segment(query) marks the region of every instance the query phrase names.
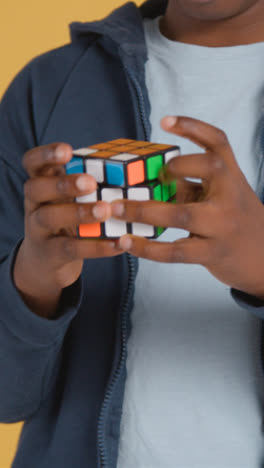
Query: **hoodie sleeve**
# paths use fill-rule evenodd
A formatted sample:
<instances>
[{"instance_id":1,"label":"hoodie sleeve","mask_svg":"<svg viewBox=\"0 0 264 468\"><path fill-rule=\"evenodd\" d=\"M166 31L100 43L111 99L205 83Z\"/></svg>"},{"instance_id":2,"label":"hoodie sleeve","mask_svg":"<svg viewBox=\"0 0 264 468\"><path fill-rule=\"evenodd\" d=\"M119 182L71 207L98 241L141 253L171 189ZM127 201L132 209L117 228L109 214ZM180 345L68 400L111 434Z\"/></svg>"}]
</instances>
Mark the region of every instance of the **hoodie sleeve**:
<instances>
[{"instance_id":1,"label":"hoodie sleeve","mask_svg":"<svg viewBox=\"0 0 264 468\"><path fill-rule=\"evenodd\" d=\"M64 338L71 323L78 312L82 297L82 274L73 285L63 289L58 308L56 319L46 319L36 315L24 302L13 281L13 267L17 253L24 236L24 202L23 187L27 176L22 165L23 154L29 149L38 145L38 141L32 103L32 84L31 62L15 77L6 91L0 103L0 422L4 423L22 421L32 416L37 410L50 391L56 372L61 364ZM43 125L47 119L48 108L42 111ZM56 94L54 90L54 99Z\"/></svg>"},{"instance_id":2,"label":"hoodie sleeve","mask_svg":"<svg viewBox=\"0 0 264 468\"><path fill-rule=\"evenodd\" d=\"M23 182L17 172L0 159L0 299L0 422L13 422L26 419L36 411L49 390L49 384L59 364L61 350L64 337L70 324L77 312L81 302L82 292L82 277L69 287L63 289L58 308L57 318L53 320L46 319L37 315L27 307L15 286L13 279L13 268L17 252L23 239Z\"/></svg>"}]
</instances>

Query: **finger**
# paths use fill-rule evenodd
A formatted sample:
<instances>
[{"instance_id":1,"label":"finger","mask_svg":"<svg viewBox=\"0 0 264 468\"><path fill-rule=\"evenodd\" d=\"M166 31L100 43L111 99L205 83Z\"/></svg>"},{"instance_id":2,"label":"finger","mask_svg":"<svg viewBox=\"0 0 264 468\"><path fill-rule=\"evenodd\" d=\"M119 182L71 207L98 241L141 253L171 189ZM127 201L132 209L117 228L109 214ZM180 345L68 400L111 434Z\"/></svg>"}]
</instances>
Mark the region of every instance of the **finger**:
<instances>
[{"instance_id":1,"label":"finger","mask_svg":"<svg viewBox=\"0 0 264 468\"><path fill-rule=\"evenodd\" d=\"M211 202L177 204L167 203L156 201L146 201L118 200L113 202L112 203L112 211L113 217L127 222L149 224L154 226L173 227L183 229L204 236L209 237L215 233L215 219L213 206Z\"/></svg>"},{"instance_id":2,"label":"finger","mask_svg":"<svg viewBox=\"0 0 264 468\"><path fill-rule=\"evenodd\" d=\"M72 159L72 155L73 149L71 145L64 143L52 143L52 144L40 146L31 149L24 154L22 162L23 166L31 178L39 175L45 171L53 169L54 175L58 167L65 164ZM49 173L50 176L50 170Z\"/></svg>"},{"instance_id":3,"label":"finger","mask_svg":"<svg viewBox=\"0 0 264 468\"><path fill-rule=\"evenodd\" d=\"M165 177L166 181L174 180L177 178L191 177L195 178L199 178L205 181L209 184L217 178L225 178L229 169L221 155L210 152L203 154L190 154L174 158L169 161L167 165L163 166L160 178Z\"/></svg>"},{"instance_id":4,"label":"finger","mask_svg":"<svg viewBox=\"0 0 264 468\"><path fill-rule=\"evenodd\" d=\"M175 124L169 127L167 117L161 119L160 123L162 128L167 131L189 139L199 146L214 153L220 152L227 164L232 161L234 162L235 158L226 133L222 130L214 126L200 120L183 116L178 116Z\"/></svg>"},{"instance_id":5,"label":"finger","mask_svg":"<svg viewBox=\"0 0 264 468\"><path fill-rule=\"evenodd\" d=\"M177 178L177 192L176 197L177 203L190 203L194 202L201 201L203 200L206 194L205 188L204 187L202 183L197 182L189 181L183 178Z\"/></svg>"},{"instance_id":6,"label":"finger","mask_svg":"<svg viewBox=\"0 0 264 468\"><path fill-rule=\"evenodd\" d=\"M49 240L50 244L50 252L53 257L58 259L58 266L62 265L69 262L79 259L83 259L87 258L91 259L96 258L110 257L119 255L123 253L123 249L119 248L118 250L116 247L116 242L113 240L103 240L105 239L95 240L78 239L71 237L58 237L53 238Z\"/></svg>"},{"instance_id":7,"label":"finger","mask_svg":"<svg viewBox=\"0 0 264 468\"><path fill-rule=\"evenodd\" d=\"M76 197L84 196L84 194L92 194L97 188L97 183L93 176L86 174L72 174L70 175L64 175L59 177L53 176L48 177L44 176L37 177L30 179L28 179L24 185L24 197L36 204L58 200L58 201Z\"/></svg>"},{"instance_id":8,"label":"finger","mask_svg":"<svg viewBox=\"0 0 264 468\"><path fill-rule=\"evenodd\" d=\"M202 265L207 263L210 256L209 247L206 240L193 237L194 238L185 238L169 243L153 241L141 237L130 235L125 235L120 238L118 244L123 251L126 251L137 257L148 259L154 261L168 263L179 263L200 264Z\"/></svg>"},{"instance_id":9,"label":"finger","mask_svg":"<svg viewBox=\"0 0 264 468\"><path fill-rule=\"evenodd\" d=\"M32 230L34 226L50 233L55 234L62 229L70 229L74 233L80 224L87 224L99 222L103 222L111 217L111 207L109 203L102 201L95 203L73 203L53 205L48 204L41 206L31 214L30 221L32 224Z\"/></svg>"}]
</instances>

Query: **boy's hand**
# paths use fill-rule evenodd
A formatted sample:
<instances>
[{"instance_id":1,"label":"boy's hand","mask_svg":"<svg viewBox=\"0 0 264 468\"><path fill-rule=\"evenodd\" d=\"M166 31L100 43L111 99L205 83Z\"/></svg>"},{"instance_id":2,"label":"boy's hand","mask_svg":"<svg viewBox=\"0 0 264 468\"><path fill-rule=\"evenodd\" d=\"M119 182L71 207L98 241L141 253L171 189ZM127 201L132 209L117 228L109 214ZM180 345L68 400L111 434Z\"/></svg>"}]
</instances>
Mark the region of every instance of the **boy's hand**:
<instances>
[{"instance_id":1,"label":"boy's hand","mask_svg":"<svg viewBox=\"0 0 264 468\"><path fill-rule=\"evenodd\" d=\"M63 167L72 157L72 146L62 143L54 143L48 145L36 147L26 152L23 158L23 165L30 177L24 185L25 235L17 253L14 268L14 282L28 304L34 310L44 314L48 309L52 312L62 289L74 283L81 274L84 258L93 258L114 256L122 253L115 248L115 242L111 240L86 240L77 238L77 225L84 223L90 223L103 222L111 216L111 205L105 202L89 203L75 203L73 198L93 192L98 187L93 176L76 174L66 175ZM86 182L86 187L79 188L76 183L80 177ZM94 210L95 206L101 213L101 217L96 218Z\"/></svg>"},{"instance_id":2,"label":"boy's hand","mask_svg":"<svg viewBox=\"0 0 264 468\"><path fill-rule=\"evenodd\" d=\"M177 122L171 127L165 124L167 119L161 119L162 129L190 139L206 151L203 153L186 155L172 159L167 166L167 175L177 180L177 204L152 201L145 202L127 201L113 201L113 214L118 219L166 227L174 227L190 231L190 236L171 243L159 242L131 235L121 237L119 243L121 248L136 256L160 262L201 264L224 284L264 299L264 206L250 186L238 165L226 134L221 130L202 121L185 117L178 117ZM202 184L186 181L183 177L202 178ZM123 209L123 214L118 216Z\"/></svg>"}]
</instances>

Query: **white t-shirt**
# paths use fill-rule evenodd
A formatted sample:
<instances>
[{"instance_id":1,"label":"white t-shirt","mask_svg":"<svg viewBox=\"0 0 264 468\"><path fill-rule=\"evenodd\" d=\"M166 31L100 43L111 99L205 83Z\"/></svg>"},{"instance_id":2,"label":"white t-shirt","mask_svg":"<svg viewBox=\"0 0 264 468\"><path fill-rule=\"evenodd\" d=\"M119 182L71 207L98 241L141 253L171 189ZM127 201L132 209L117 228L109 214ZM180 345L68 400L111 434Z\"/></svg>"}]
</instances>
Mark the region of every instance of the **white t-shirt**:
<instances>
[{"instance_id":1,"label":"white t-shirt","mask_svg":"<svg viewBox=\"0 0 264 468\"><path fill-rule=\"evenodd\" d=\"M128 343L127 371L119 447L118 468L260 468L264 450L260 393L264 386L260 358L260 319L238 306L231 296L229 287L220 282L201 265L187 264L166 264L140 259L136 284L135 305L131 315L132 331ZM240 167L252 188L256 188L259 157L257 126L260 116L260 105L264 82L264 42L255 44L230 47L210 48L171 41L160 33L159 18L143 20L149 57L146 63L146 80L151 106L152 141L158 143L178 144L183 154L202 152L201 148L189 140L163 131L160 126L160 119L166 115L184 115L202 120L225 131ZM168 229L158 240L171 241L190 235L186 230Z\"/></svg>"}]
</instances>

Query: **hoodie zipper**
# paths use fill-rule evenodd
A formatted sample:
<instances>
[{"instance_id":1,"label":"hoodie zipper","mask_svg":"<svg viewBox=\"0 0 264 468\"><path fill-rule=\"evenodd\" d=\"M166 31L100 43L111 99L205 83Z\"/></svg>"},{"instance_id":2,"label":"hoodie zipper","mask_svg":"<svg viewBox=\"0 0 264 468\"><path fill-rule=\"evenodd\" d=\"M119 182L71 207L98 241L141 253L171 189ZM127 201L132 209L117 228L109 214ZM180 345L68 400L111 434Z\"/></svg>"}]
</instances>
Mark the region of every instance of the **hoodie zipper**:
<instances>
[{"instance_id":1,"label":"hoodie zipper","mask_svg":"<svg viewBox=\"0 0 264 468\"><path fill-rule=\"evenodd\" d=\"M144 133L144 137L145 141L148 141L150 136L147 127L147 120L144 105L144 100L142 92L139 84L135 75L128 67L124 61L122 61L123 67L125 69L131 80L134 85L137 95L141 119L141 120L143 127Z\"/></svg>"},{"instance_id":2,"label":"hoodie zipper","mask_svg":"<svg viewBox=\"0 0 264 468\"><path fill-rule=\"evenodd\" d=\"M117 381L119 380L123 366L125 362L127 334L127 325L126 321L127 315L127 310L135 277L135 266L131 254L127 254L129 272L128 285L122 308L121 317L121 356L118 368L116 370L112 379L108 384L98 421L98 425L97 436L99 452L98 468L108 468L108 463L106 450L105 435L106 413L113 394L113 390ZM147 121L144 106L144 98L138 82L134 74L129 69L122 59L121 61L123 66L134 85L136 92L139 106L141 121L143 125L145 140L146 142L148 140Z\"/></svg>"},{"instance_id":3,"label":"hoodie zipper","mask_svg":"<svg viewBox=\"0 0 264 468\"><path fill-rule=\"evenodd\" d=\"M125 345L127 338L127 311L135 276L135 267L134 262L130 254L126 254L128 263L129 275L128 281L128 285L122 306L121 319L121 357L118 368L116 370L112 379L108 385L102 407L98 422L98 435L99 459L99 468L105 468L108 466L107 459L107 455L105 445L105 431L106 415L109 404L110 403L114 388L116 383L120 377L123 366L125 362Z\"/></svg>"},{"instance_id":4,"label":"hoodie zipper","mask_svg":"<svg viewBox=\"0 0 264 468\"><path fill-rule=\"evenodd\" d=\"M114 388L116 383L120 377L122 368L125 363L127 334L127 310L132 289L135 277L135 266L131 255L127 254L129 272L128 285L122 308L121 317L121 356L118 368L116 370L112 379L108 384L98 421L97 437L99 452L99 464L98 468L108 468L108 462L107 458L104 428L105 428L107 410L112 397ZM122 64L135 87L140 114L141 121L143 126L145 141L148 141L147 120L144 105L144 98L138 82L134 73L130 71L128 67L124 62L125 61L121 59Z\"/></svg>"}]
</instances>

